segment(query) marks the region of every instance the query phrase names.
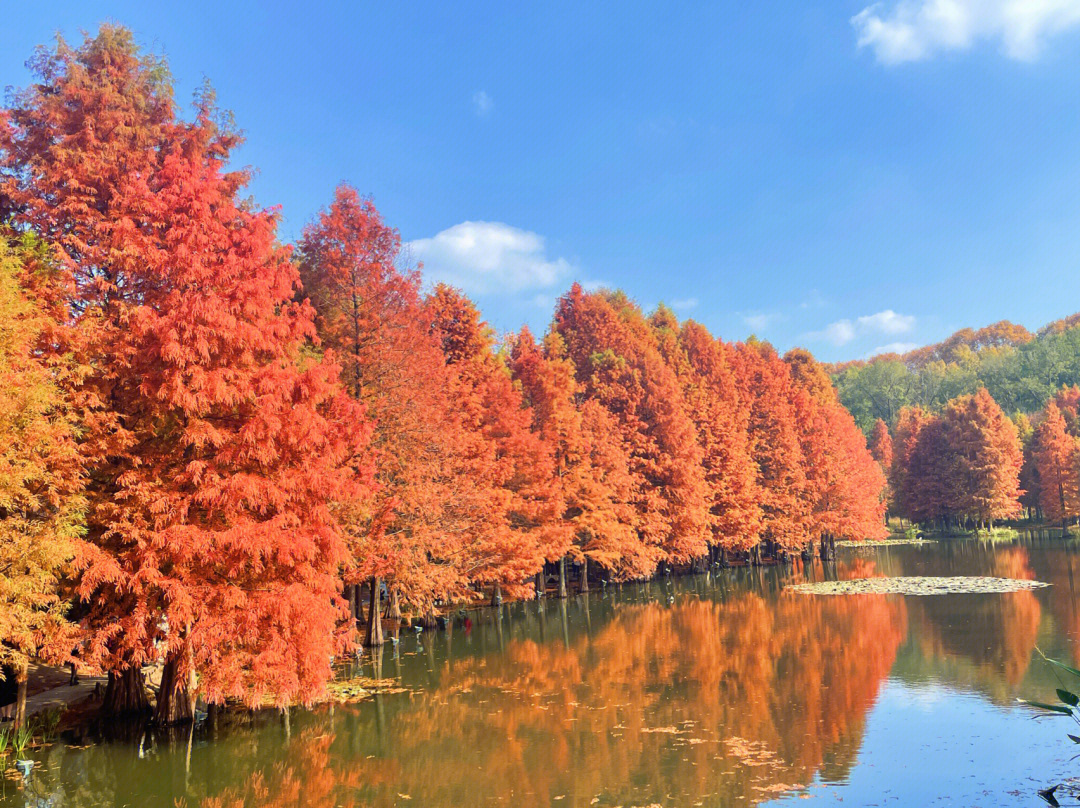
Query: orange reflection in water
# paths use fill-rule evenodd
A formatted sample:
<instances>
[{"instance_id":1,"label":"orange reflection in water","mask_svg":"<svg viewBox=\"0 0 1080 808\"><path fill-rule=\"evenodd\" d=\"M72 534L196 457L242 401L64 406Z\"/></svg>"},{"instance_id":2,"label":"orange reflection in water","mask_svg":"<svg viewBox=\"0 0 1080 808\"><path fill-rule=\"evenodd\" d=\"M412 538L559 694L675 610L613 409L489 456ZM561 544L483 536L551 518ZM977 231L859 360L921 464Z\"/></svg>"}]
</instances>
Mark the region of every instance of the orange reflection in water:
<instances>
[{"instance_id":1,"label":"orange reflection in water","mask_svg":"<svg viewBox=\"0 0 1080 808\"><path fill-rule=\"evenodd\" d=\"M939 669L940 675L977 687L998 702L1009 702L1017 695L1031 664L1032 654L1037 642L1042 610L1038 597L1031 591L1020 591L993 596L977 595L957 595L911 598L908 604L910 619L915 627L925 667ZM1036 578L1025 547L1004 547L980 558L981 563L971 574L1030 580Z\"/></svg>"},{"instance_id":2,"label":"orange reflection in water","mask_svg":"<svg viewBox=\"0 0 1080 808\"><path fill-rule=\"evenodd\" d=\"M772 600L750 591L717 600L690 598L673 604L619 604L595 634L578 633L567 643L515 638L498 654L445 663L435 687L416 695L379 726L371 726L372 709L360 709L358 732L382 735L381 754L371 759L346 756L322 735L306 741L299 757L254 775L241 793L222 794L201 803L208 808L234 808L240 805L296 805L302 781L305 805L402 805L405 794L413 805L431 806L492 805L692 805L705 798L723 804L758 801L807 785L817 772L837 778L850 766L860 743L864 720L907 632L904 602L896 598L783 596ZM545 620L557 635L565 604L548 604Z\"/></svg>"}]
</instances>

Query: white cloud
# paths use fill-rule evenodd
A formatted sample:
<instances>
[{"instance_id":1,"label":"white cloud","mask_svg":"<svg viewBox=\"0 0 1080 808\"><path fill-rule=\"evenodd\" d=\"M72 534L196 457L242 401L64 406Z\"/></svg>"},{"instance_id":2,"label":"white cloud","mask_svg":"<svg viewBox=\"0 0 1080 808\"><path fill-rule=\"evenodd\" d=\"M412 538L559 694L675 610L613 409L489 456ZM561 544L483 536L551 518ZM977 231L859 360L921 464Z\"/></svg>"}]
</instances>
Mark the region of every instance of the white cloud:
<instances>
[{"instance_id":1,"label":"white cloud","mask_svg":"<svg viewBox=\"0 0 1080 808\"><path fill-rule=\"evenodd\" d=\"M893 334L906 333L914 327L916 317L909 315L901 315L890 309L888 309L872 315L859 317L858 322L860 328L870 331L877 331L882 333Z\"/></svg>"},{"instance_id":2,"label":"white cloud","mask_svg":"<svg viewBox=\"0 0 1080 808\"><path fill-rule=\"evenodd\" d=\"M806 339L813 341L826 341L836 346L842 346L861 336L877 333L892 334L906 333L914 327L916 320L915 316L898 314L890 308L872 315L860 316L855 321L844 319L833 322L821 330L810 332L804 335Z\"/></svg>"},{"instance_id":3,"label":"white cloud","mask_svg":"<svg viewBox=\"0 0 1080 808\"><path fill-rule=\"evenodd\" d=\"M856 338L856 327L849 319L843 319L830 324L820 331L809 332L805 338L815 341L826 341L836 346L842 346Z\"/></svg>"},{"instance_id":4,"label":"white cloud","mask_svg":"<svg viewBox=\"0 0 1080 808\"><path fill-rule=\"evenodd\" d=\"M694 308L698 305L699 300L695 297L688 297L690 298L678 299L671 302L671 308L675 310L686 310Z\"/></svg>"},{"instance_id":5,"label":"white cloud","mask_svg":"<svg viewBox=\"0 0 1080 808\"><path fill-rule=\"evenodd\" d=\"M897 354L904 354L920 346L918 343L908 342L895 342L879 346L875 348L866 355L867 359L882 354L896 353Z\"/></svg>"},{"instance_id":6,"label":"white cloud","mask_svg":"<svg viewBox=\"0 0 1080 808\"><path fill-rule=\"evenodd\" d=\"M493 109L494 103L492 98L483 90L478 90L472 95L472 100L476 114L480 117L484 117Z\"/></svg>"},{"instance_id":7,"label":"white cloud","mask_svg":"<svg viewBox=\"0 0 1080 808\"><path fill-rule=\"evenodd\" d=\"M939 52L968 49L979 40L997 41L1007 57L1018 60L1033 60L1038 56L1048 38L1080 25L1080 0L891 0L869 6L850 19L857 33L858 47L872 47L878 61L889 65L930 58Z\"/></svg>"},{"instance_id":8,"label":"white cloud","mask_svg":"<svg viewBox=\"0 0 1080 808\"><path fill-rule=\"evenodd\" d=\"M475 294L518 291L552 287L572 272L572 265L562 257L551 259L546 256L544 238L533 232L522 230L503 223L466 221L444 230L432 237L409 242L406 246L413 258L423 262L425 277L434 282L443 282Z\"/></svg>"},{"instance_id":9,"label":"white cloud","mask_svg":"<svg viewBox=\"0 0 1080 808\"><path fill-rule=\"evenodd\" d=\"M764 331L773 323L780 319L780 314L773 312L761 312L742 316L743 322L752 329L756 331Z\"/></svg>"}]
</instances>

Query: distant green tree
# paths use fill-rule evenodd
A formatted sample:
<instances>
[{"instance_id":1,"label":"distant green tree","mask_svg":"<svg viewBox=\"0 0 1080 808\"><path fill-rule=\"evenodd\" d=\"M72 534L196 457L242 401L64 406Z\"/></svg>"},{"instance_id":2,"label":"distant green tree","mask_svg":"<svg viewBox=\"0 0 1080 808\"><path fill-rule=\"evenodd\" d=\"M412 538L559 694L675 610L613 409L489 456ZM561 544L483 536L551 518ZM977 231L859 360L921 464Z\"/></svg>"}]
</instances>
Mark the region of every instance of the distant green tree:
<instances>
[{"instance_id":1,"label":"distant green tree","mask_svg":"<svg viewBox=\"0 0 1080 808\"><path fill-rule=\"evenodd\" d=\"M901 406L918 406L932 412L940 411L948 401L985 388L1005 412L1036 413L1063 387L1080 384L1080 327L1069 320L1043 328L1035 338L1021 328L1016 333L1000 324L976 331L964 330L937 345L919 349L903 356L893 354L862 362L853 362L834 369L833 378L841 400L865 432L869 433L878 417L893 427Z\"/></svg>"}]
</instances>

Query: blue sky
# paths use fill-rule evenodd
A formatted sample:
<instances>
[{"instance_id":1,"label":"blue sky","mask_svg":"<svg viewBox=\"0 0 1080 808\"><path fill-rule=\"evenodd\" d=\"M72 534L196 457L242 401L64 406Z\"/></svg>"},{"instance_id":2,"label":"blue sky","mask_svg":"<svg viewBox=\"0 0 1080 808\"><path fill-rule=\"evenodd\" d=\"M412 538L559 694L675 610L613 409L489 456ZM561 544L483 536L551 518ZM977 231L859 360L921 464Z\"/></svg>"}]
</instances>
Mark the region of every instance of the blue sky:
<instances>
[{"instance_id":1,"label":"blue sky","mask_svg":"<svg viewBox=\"0 0 1080 808\"><path fill-rule=\"evenodd\" d=\"M800 343L827 361L862 357L885 345L934 342L957 329L1007 318L1033 328L1080 308L1080 0L1013 3L1001 0L888 0L868 8L867 0L622 4L616 13L594 4L363 2L95 2L91 0L40 0L6 6L0 34L0 85L23 86L29 79L24 60L58 30L70 39L108 19L130 26L142 44L167 55L183 99L207 76L249 137L237 160L259 170L251 189L260 203L282 207L282 237L292 240L344 179L371 196L433 276L453 281L472 293L496 328L546 327L555 298L574 280L623 288L647 309L663 300L731 341L755 333L784 349Z\"/></svg>"}]
</instances>

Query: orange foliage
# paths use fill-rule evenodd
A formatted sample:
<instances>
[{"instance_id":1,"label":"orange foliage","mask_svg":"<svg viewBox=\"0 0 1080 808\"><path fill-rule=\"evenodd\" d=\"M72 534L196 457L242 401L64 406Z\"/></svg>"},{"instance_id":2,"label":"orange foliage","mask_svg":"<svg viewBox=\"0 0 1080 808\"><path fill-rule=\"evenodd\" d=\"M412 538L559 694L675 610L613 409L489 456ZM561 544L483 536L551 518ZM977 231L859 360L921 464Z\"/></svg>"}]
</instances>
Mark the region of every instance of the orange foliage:
<instances>
[{"instance_id":1,"label":"orange foliage","mask_svg":"<svg viewBox=\"0 0 1080 808\"><path fill-rule=\"evenodd\" d=\"M984 387L974 395L962 396L950 401L940 416L931 416L918 409L903 408L898 415L891 483L899 513L917 522L971 522L978 526L992 526L994 521L1015 516L1020 512L1020 474L1023 461L1023 451L1016 424L1004 414Z\"/></svg>"},{"instance_id":2,"label":"orange foliage","mask_svg":"<svg viewBox=\"0 0 1080 808\"><path fill-rule=\"evenodd\" d=\"M1033 458L1039 481L1040 499L1039 504L1047 521L1064 524L1080 515L1080 485L1078 485L1077 460L1079 455L1077 439L1067 432L1066 421L1054 401L1048 401L1044 411L1044 419L1036 429L1033 438Z\"/></svg>"},{"instance_id":3,"label":"orange foliage","mask_svg":"<svg viewBox=\"0 0 1080 808\"><path fill-rule=\"evenodd\" d=\"M329 503L362 499L371 477L365 446L370 430L362 409L340 393L334 359L314 360L304 353L314 333L311 308L291 302L298 279L287 250L277 245L274 214L241 203L237 196L246 176L224 171L236 137L216 126L209 98L202 99L194 123L180 121L156 63L138 57L126 30L107 27L76 51L63 44L37 64L42 82L21 96L0 130L4 195L16 205L15 222L49 239L72 282L77 329L74 351L88 369L75 397L84 412L83 460L87 469L88 550L81 555L80 595L88 605L83 659L113 671L153 661L163 653L178 683L194 665L207 698L310 700L329 678L329 658L339 646L336 573L344 551Z\"/></svg>"},{"instance_id":4,"label":"orange foliage","mask_svg":"<svg viewBox=\"0 0 1080 808\"><path fill-rule=\"evenodd\" d=\"M696 432L677 379L663 359L640 311L622 295L586 294L577 283L558 303L553 327L563 339L585 397L596 401L612 415L631 460L630 471L634 478L633 503L637 513L636 526L642 544L659 559L681 564L705 553L707 515L704 474Z\"/></svg>"},{"instance_id":5,"label":"orange foliage","mask_svg":"<svg viewBox=\"0 0 1080 808\"><path fill-rule=\"evenodd\" d=\"M737 344L733 353L733 365L741 396L750 402L749 429L750 452L756 466L756 484L761 493L760 501L763 520L763 537L786 549L800 549L810 538L810 494L807 478L807 468L799 438L797 399L789 367L767 343Z\"/></svg>"},{"instance_id":6,"label":"orange foliage","mask_svg":"<svg viewBox=\"0 0 1080 808\"><path fill-rule=\"evenodd\" d=\"M820 365L803 351L782 360L767 344L727 345L663 307L647 318L623 293L587 293L577 284L559 301L550 330L539 343L525 330L500 349L470 299L442 285L424 297L420 270L402 267L399 235L356 190L342 185L292 251L278 242L276 213L240 199L248 174L228 169L239 139L204 91L191 121L181 118L164 63L139 53L128 30L108 25L74 49L62 41L32 61L39 82L17 95L0 116L0 216L17 232L37 234L57 268L40 253L17 277L37 307L32 347L17 345L21 361L64 380L56 411L78 426L64 446L73 450L72 480L86 478L86 542L78 545L82 660L110 672L116 693L147 663L167 663L161 707L193 680L207 699L309 701L329 676L328 660L351 642L340 585L370 580L376 605L382 578L413 612L485 594L532 597L533 576L554 560L594 561L614 580L646 577L661 564L699 564L713 551L796 550L817 536L869 537L880 533L882 476ZM1021 337L1000 328L974 339L988 345ZM84 502L70 491L66 504L73 514ZM40 593L43 603L59 604L54 591Z\"/></svg>"}]
</instances>

